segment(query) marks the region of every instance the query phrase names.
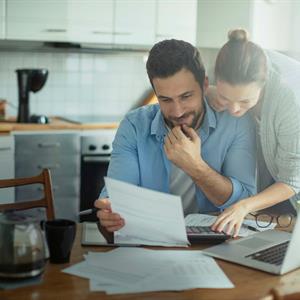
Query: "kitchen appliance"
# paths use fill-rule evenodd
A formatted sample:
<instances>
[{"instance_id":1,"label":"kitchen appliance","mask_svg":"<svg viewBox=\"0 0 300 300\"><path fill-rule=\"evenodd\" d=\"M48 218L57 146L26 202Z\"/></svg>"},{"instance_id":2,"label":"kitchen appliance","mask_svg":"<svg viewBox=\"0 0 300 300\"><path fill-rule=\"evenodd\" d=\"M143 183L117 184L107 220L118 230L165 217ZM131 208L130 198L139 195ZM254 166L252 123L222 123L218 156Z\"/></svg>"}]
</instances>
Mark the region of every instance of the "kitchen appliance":
<instances>
[{"instance_id":1,"label":"kitchen appliance","mask_svg":"<svg viewBox=\"0 0 300 300\"><path fill-rule=\"evenodd\" d=\"M48 249L39 223L33 218L21 212L16 212L11 211L0 214L0 277L4 279L16 279L37 276L43 272L48 254Z\"/></svg>"},{"instance_id":2,"label":"kitchen appliance","mask_svg":"<svg viewBox=\"0 0 300 300\"><path fill-rule=\"evenodd\" d=\"M94 207L94 201L98 198L101 191L104 186L104 176L106 176L112 150L112 143L116 133L116 129L104 129L100 130L84 131L81 137L81 172L80 205L80 211ZM80 216L80 221L97 221L96 213L93 214L89 215Z\"/></svg>"},{"instance_id":3,"label":"kitchen appliance","mask_svg":"<svg viewBox=\"0 0 300 300\"><path fill-rule=\"evenodd\" d=\"M30 118L29 99L29 95L30 91L35 93L41 89L44 85L47 79L48 75L48 70L44 69L16 69L18 83L19 101L18 110L17 123L29 123L35 121Z\"/></svg>"}]
</instances>

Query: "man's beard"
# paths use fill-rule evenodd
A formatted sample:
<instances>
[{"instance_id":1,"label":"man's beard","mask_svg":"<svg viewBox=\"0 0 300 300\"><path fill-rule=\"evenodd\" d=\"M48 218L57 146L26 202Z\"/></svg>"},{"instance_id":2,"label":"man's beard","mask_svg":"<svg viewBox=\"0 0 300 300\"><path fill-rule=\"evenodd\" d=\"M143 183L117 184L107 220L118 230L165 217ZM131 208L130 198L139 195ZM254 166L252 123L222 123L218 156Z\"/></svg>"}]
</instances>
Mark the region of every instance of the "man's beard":
<instances>
[{"instance_id":1,"label":"man's beard","mask_svg":"<svg viewBox=\"0 0 300 300\"><path fill-rule=\"evenodd\" d=\"M186 124L187 126L192 128L195 130L199 128L202 122L203 117L205 112L204 107L203 108L201 111L195 112L190 112L183 115L182 117L178 118L172 118L171 120L164 117L165 122L167 126L171 129L179 125L174 125L173 121L175 124L180 122L180 120L184 119L190 116L191 115L193 115L193 119L191 124L189 125Z\"/></svg>"}]
</instances>

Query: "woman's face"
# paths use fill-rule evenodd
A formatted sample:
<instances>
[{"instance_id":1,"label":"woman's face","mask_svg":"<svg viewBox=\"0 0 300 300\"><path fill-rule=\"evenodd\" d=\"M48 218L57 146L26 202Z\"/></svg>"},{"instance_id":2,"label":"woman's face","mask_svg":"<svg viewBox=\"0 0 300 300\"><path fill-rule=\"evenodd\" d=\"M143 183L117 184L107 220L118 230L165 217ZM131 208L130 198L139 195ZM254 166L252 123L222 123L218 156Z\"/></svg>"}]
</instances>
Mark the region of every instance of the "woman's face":
<instances>
[{"instance_id":1,"label":"woman's face","mask_svg":"<svg viewBox=\"0 0 300 300\"><path fill-rule=\"evenodd\" d=\"M255 82L247 84L232 85L224 81L217 81L216 87L217 93L217 97L215 100L217 105L220 110L227 110L232 116L239 117L243 116L247 111L256 105L259 99L261 93L262 87Z\"/></svg>"}]
</instances>

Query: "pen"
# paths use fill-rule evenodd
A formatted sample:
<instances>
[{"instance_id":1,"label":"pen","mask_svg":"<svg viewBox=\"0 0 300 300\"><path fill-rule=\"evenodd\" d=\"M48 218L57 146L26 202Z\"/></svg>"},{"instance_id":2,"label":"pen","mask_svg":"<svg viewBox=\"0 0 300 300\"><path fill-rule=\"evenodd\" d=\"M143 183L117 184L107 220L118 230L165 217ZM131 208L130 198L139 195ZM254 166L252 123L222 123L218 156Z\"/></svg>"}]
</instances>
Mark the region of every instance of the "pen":
<instances>
[{"instance_id":1,"label":"pen","mask_svg":"<svg viewBox=\"0 0 300 300\"><path fill-rule=\"evenodd\" d=\"M244 226L248 229L253 231L260 232L258 229L253 226L244 224L242 225Z\"/></svg>"},{"instance_id":2,"label":"pen","mask_svg":"<svg viewBox=\"0 0 300 300\"><path fill-rule=\"evenodd\" d=\"M98 211L99 209L94 207L93 208L85 210L79 212L79 216L91 214Z\"/></svg>"}]
</instances>

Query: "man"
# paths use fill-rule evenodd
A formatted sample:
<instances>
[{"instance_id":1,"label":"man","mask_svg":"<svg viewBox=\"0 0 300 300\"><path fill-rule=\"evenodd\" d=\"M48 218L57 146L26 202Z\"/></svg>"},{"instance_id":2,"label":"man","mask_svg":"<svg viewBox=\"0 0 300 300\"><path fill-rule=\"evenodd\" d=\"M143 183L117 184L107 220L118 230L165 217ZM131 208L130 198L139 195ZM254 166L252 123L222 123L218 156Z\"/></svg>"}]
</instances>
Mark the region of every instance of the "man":
<instances>
[{"instance_id":1,"label":"man","mask_svg":"<svg viewBox=\"0 0 300 300\"><path fill-rule=\"evenodd\" d=\"M107 176L143 187L181 196L185 215L191 213L220 211L242 198L247 197L255 193L255 134L253 125L249 117L235 118L224 112L214 112L207 104L204 97L208 82L200 55L196 48L186 42L172 39L159 42L151 49L147 63L148 76L160 104L140 108L127 114L121 123L116 135L113 145L113 150ZM95 201L95 206L100 209L97 214L101 224L110 232L118 230L124 226L126 222L117 212L112 212L105 187L100 194L100 199Z\"/></svg>"}]
</instances>

